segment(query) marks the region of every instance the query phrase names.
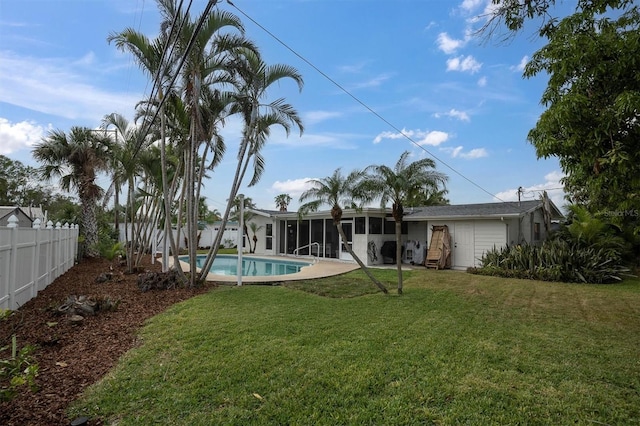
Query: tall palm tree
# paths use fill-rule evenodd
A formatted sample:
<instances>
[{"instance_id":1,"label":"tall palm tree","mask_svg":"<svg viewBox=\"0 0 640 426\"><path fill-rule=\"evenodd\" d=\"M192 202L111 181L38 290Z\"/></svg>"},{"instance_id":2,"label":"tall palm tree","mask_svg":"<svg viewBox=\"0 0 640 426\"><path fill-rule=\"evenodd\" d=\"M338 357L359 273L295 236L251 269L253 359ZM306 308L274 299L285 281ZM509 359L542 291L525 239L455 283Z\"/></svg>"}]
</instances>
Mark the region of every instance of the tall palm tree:
<instances>
[{"instance_id":1,"label":"tall palm tree","mask_svg":"<svg viewBox=\"0 0 640 426\"><path fill-rule=\"evenodd\" d=\"M91 257L98 257L98 230L96 214L97 202L103 194L103 189L95 182L98 171L108 171L112 139L89 128L73 126L68 133L60 130L50 130L44 140L35 146L33 153L34 158L44 165L40 169L41 176L47 180L59 176L62 189L69 191L74 187L77 191L82 207L82 227L84 232L86 247L86 256Z\"/></svg>"},{"instance_id":2,"label":"tall palm tree","mask_svg":"<svg viewBox=\"0 0 640 426\"><path fill-rule=\"evenodd\" d=\"M343 211L341 205L356 206L360 204L367 196L360 191L360 185L365 175L362 171L354 170L346 176L343 176L339 167L331 176L320 179L312 179L306 182L313 186L304 192L300 197L300 202L303 203L298 210L299 215L303 216L311 212L317 211L321 206L326 205L331 207L331 215L334 223L343 242L347 241L341 222ZM352 250L349 244L345 244L346 249L364 272L379 289L386 294L388 290L380 281L375 278L357 255Z\"/></svg>"},{"instance_id":3,"label":"tall palm tree","mask_svg":"<svg viewBox=\"0 0 640 426\"><path fill-rule=\"evenodd\" d=\"M304 127L297 111L282 98L266 103L265 99L269 91L284 79L292 79L302 91L303 81L301 74L293 67L281 64L269 65L265 63L257 50L246 48L241 48L234 51L234 91L230 94L233 99L230 111L233 114L239 114L243 123L242 136L238 150L236 169L231 186L228 200L235 200L249 166L253 164L253 174L248 186L252 186L260 180L265 166L265 161L261 151L270 136L272 127L277 126L283 128L288 136L293 127L297 127L302 135ZM210 267L220 245L222 233L218 233L202 268L203 279ZM233 204L229 203L222 218L221 230L225 227Z\"/></svg>"},{"instance_id":4,"label":"tall palm tree","mask_svg":"<svg viewBox=\"0 0 640 426\"><path fill-rule=\"evenodd\" d=\"M376 165L370 166L364 171L368 173L364 183L367 191L372 198L380 198L381 207L386 208L388 203L392 202L392 215L395 221L396 247L396 260L398 276L398 295L403 293L402 261L401 256L402 252L401 237L404 210L404 206L427 188L437 188L446 182L447 178L445 174L435 171L435 162L428 157L414 162L408 162L410 151L404 151L393 168L383 165Z\"/></svg>"},{"instance_id":5,"label":"tall palm tree","mask_svg":"<svg viewBox=\"0 0 640 426\"><path fill-rule=\"evenodd\" d=\"M116 185L126 182L128 186L127 197L127 205L128 211L125 217L129 222L131 234L130 238L127 242L127 263L128 271L132 273L135 266L139 266L142 250L137 250L140 245L136 240L137 212L135 207L136 187L137 178L144 176L145 170L140 159L150 144L150 139L145 132L144 126L137 126L120 114L114 113L105 116L102 121L102 128L107 129L114 128L119 137L117 143L112 151L112 185L115 191L119 191ZM133 256L137 251L139 256ZM146 211L142 214L150 212Z\"/></svg>"},{"instance_id":6,"label":"tall palm tree","mask_svg":"<svg viewBox=\"0 0 640 426\"><path fill-rule=\"evenodd\" d=\"M292 201L292 197L288 194L285 193L277 195L274 199L274 201L279 208L279 211L284 212L286 212L288 208L289 203Z\"/></svg>"},{"instance_id":7,"label":"tall palm tree","mask_svg":"<svg viewBox=\"0 0 640 426\"><path fill-rule=\"evenodd\" d=\"M162 53L172 51L171 47L175 42L174 30L166 23L170 20L171 11L175 9L173 0L165 1L158 0L158 4L160 12L164 19L160 36L152 40L142 33L132 28L127 28L120 32L111 33L106 40L110 43L114 42L119 50L131 53L140 67L158 88L155 101L160 102L167 95L168 87L171 77L171 71L176 60L175 55L166 55ZM163 105L159 112L161 122L160 127L160 160L162 171L162 186L165 216L164 231L165 241L163 255L163 271L168 270L168 248L170 244L174 257L174 264L180 272L177 245L171 231L171 210L173 195L170 191L170 185L167 176L167 168L165 126L166 119Z\"/></svg>"}]
</instances>

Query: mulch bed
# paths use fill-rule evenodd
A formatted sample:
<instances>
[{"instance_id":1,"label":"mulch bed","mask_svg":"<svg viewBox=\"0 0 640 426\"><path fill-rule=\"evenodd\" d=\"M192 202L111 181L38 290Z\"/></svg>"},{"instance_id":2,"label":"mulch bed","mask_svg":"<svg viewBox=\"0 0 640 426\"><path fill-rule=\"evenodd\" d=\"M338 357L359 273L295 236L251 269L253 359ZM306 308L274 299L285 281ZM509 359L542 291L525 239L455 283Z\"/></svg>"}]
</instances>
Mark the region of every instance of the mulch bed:
<instances>
[{"instance_id":1,"label":"mulch bed","mask_svg":"<svg viewBox=\"0 0 640 426\"><path fill-rule=\"evenodd\" d=\"M59 277L36 297L14 312L8 319L0 321L0 348L11 344L11 335L17 335L18 346L35 345L33 356L39 367L39 372L36 382L38 389L35 393L25 389L10 402L0 403L0 425L69 425L73 419L67 417L65 411L69 404L80 396L86 387L101 379L117 362L122 355L137 344L138 331L148 319L176 303L209 291L210 286L193 289L154 290L146 292L140 291L137 284L138 274L125 274L125 268L103 259L92 259L83 261ZM120 302L116 309L101 311L77 323L70 322L69 317L56 311L71 296L84 296L100 299L106 297ZM145 271L160 271L160 263L151 264L150 258L146 258L141 265ZM110 281L98 283L95 279L103 273L111 273L113 277ZM100 419L91 419L88 425L101 425ZM10 352L4 351L0 355L4 359L10 356Z\"/></svg>"}]
</instances>

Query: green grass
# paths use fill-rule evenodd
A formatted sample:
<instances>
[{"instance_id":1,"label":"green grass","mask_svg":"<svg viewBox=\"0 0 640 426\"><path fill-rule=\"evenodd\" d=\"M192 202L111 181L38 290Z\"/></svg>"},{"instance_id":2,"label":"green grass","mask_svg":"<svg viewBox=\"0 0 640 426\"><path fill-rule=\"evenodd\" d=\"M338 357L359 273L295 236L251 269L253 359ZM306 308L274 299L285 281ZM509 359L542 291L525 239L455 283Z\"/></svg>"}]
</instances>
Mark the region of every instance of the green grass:
<instances>
[{"instance_id":1,"label":"green grass","mask_svg":"<svg viewBox=\"0 0 640 426\"><path fill-rule=\"evenodd\" d=\"M178 305L151 320L141 334L143 344L126 355L115 370L91 389L72 407L72 415L102 416L109 424L127 425L154 424L206 425L323 425L524 424L631 425L640 423L640 282L636 280L617 285L597 286L500 279L448 271L415 271L405 274L404 296L368 294L373 286L359 270L342 276L277 287L260 286L222 287ZM394 271L376 271L393 288Z\"/></svg>"}]
</instances>

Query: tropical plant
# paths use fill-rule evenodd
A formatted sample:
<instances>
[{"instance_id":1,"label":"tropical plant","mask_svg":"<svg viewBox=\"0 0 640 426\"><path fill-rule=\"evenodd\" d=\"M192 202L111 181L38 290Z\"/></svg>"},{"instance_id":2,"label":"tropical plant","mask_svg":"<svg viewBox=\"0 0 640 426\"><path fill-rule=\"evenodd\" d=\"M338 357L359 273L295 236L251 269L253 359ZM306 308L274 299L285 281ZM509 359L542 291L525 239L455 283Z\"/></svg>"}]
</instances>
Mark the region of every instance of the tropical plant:
<instances>
[{"instance_id":1,"label":"tropical plant","mask_svg":"<svg viewBox=\"0 0 640 426\"><path fill-rule=\"evenodd\" d=\"M278 195L274 198L274 202L281 212L286 212L291 201L292 201L292 197L288 194L284 193Z\"/></svg>"},{"instance_id":2,"label":"tropical plant","mask_svg":"<svg viewBox=\"0 0 640 426\"><path fill-rule=\"evenodd\" d=\"M401 239L402 225L405 205L416 199L419 195L429 192L437 192L440 186L446 182L447 178L445 174L435 171L435 162L427 157L413 162L409 162L410 151L404 151L393 168L383 165L373 165L365 169L366 175L363 183L369 198L380 198L381 207L386 209L388 202L392 204L392 213L395 223L396 249L396 260L398 279L397 294L402 294L403 287L402 268L402 243Z\"/></svg>"},{"instance_id":3,"label":"tropical plant","mask_svg":"<svg viewBox=\"0 0 640 426\"><path fill-rule=\"evenodd\" d=\"M25 346L18 350L16 335L12 335L11 344L12 345L0 348L0 352L11 351L8 357L4 356L0 357L0 402L8 401L14 398L22 386L28 386L33 392L38 388L35 381L39 368L32 355L36 347L29 345Z\"/></svg>"},{"instance_id":4,"label":"tropical plant","mask_svg":"<svg viewBox=\"0 0 640 426\"><path fill-rule=\"evenodd\" d=\"M33 150L33 157L43 165L40 169L41 177L46 180L59 177L62 189L67 190L76 189L82 208L82 229L86 243L86 256L95 257L99 255L97 250L98 236L98 229L96 217L97 202L103 194L103 189L95 182L98 172L107 171L109 166L110 154L113 142L110 138L88 128L74 126L66 133L60 130L50 130L41 143L37 144Z\"/></svg>"},{"instance_id":5,"label":"tropical plant","mask_svg":"<svg viewBox=\"0 0 640 426\"><path fill-rule=\"evenodd\" d=\"M301 91L303 86L303 79L300 73L293 67L281 64L269 65L264 62L257 49L245 47L234 50L233 65L233 84L234 90L230 95L232 99L230 110L231 114L239 114L243 128L237 156L237 164L230 190L228 200L235 200L250 164L253 164L253 173L248 186L253 186L260 180L266 164L261 152L268 139L274 126L281 127L288 136L294 126L298 128L301 135L304 129L301 118L296 110L281 97L265 104L265 99L273 86L285 79L292 79ZM201 271L202 280L205 277L219 248L223 233L219 233L206 258ZM233 204L228 203L222 218L221 230L225 228Z\"/></svg>"},{"instance_id":6,"label":"tropical plant","mask_svg":"<svg viewBox=\"0 0 640 426\"><path fill-rule=\"evenodd\" d=\"M485 252L480 260L481 264L480 268L468 268L469 272L478 274L517 278L533 279L549 281L593 283L607 283L620 281L629 271L618 259L610 257L610 252L602 248L584 246L559 238L554 238L545 241L541 246L534 246L529 244L508 246L492 249Z\"/></svg>"},{"instance_id":7,"label":"tropical plant","mask_svg":"<svg viewBox=\"0 0 640 426\"><path fill-rule=\"evenodd\" d=\"M299 208L298 213L301 218L310 212L314 212L324 205L331 207L331 216L339 234L343 242L348 241L341 223L343 212L341 205L356 206L361 205L363 201L367 200L366 193L362 191L362 181L365 177L364 172L357 170L350 172L347 176L343 176L340 167L333 172L331 176L319 179L312 179L306 182L311 185L311 188L302 193L300 197L300 202L303 203ZM387 289L369 270L362 261L352 250L349 244L345 244L346 249L373 283L384 293L388 293Z\"/></svg>"},{"instance_id":8,"label":"tropical plant","mask_svg":"<svg viewBox=\"0 0 640 426\"><path fill-rule=\"evenodd\" d=\"M249 228L250 228L253 235L252 238L253 244L253 248L250 248L250 253L255 253L257 245L258 238L257 236L257 232L263 228L265 227L262 225L258 225L254 222L250 222L249 224Z\"/></svg>"}]
</instances>

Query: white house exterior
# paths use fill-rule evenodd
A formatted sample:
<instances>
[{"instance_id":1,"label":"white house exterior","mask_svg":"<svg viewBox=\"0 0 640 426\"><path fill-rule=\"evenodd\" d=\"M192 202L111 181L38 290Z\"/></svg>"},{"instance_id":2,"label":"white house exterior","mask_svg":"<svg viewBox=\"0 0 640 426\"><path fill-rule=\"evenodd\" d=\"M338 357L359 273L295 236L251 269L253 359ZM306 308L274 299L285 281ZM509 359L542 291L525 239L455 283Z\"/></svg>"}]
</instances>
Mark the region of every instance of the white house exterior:
<instances>
[{"instance_id":1,"label":"white house exterior","mask_svg":"<svg viewBox=\"0 0 640 426\"><path fill-rule=\"evenodd\" d=\"M452 241L452 267L460 269L478 265L481 254L494 247L523 243L539 244L545 239L549 231L545 225L542 201L525 201L509 203L492 203L406 208L402 229L403 262L422 264L431 238L431 228L436 225L447 225ZM251 210L254 214L248 222L255 222L260 228L257 233L256 253L268 255L291 255L314 256L345 261L353 261L333 224L329 211L314 212L299 219L297 212ZM389 263L390 259L382 255L381 250L385 242L395 242L395 225L390 209L366 208L360 211L344 209L342 223L349 244L356 255L369 266ZM562 218L561 212L550 201L548 218L555 220ZM254 237L249 230L250 238Z\"/></svg>"}]
</instances>

